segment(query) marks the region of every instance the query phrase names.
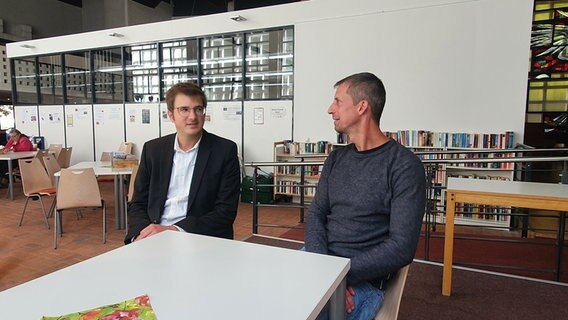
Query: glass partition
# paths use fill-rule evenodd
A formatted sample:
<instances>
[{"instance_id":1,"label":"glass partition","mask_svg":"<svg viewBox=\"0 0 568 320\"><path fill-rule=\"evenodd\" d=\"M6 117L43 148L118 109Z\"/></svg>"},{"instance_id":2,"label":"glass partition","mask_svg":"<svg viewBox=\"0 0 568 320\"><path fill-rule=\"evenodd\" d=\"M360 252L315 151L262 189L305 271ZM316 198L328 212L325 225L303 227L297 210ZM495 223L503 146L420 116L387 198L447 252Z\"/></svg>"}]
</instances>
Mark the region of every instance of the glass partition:
<instances>
[{"instance_id":1,"label":"glass partition","mask_svg":"<svg viewBox=\"0 0 568 320\"><path fill-rule=\"evenodd\" d=\"M38 104L37 86L36 79L36 65L34 56L29 58L13 59L14 65L13 71L16 91L16 99L15 104Z\"/></svg>"},{"instance_id":2,"label":"glass partition","mask_svg":"<svg viewBox=\"0 0 568 320\"><path fill-rule=\"evenodd\" d=\"M75 53L68 53L64 55L65 61L65 72L66 84L67 104L79 104L92 103L92 97L91 78L89 52L77 52Z\"/></svg>"},{"instance_id":3,"label":"glass partition","mask_svg":"<svg viewBox=\"0 0 568 320\"><path fill-rule=\"evenodd\" d=\"M12 59L16 93L16 104L125 103L161 102L167 90L175 83L186 81L200 84L210 101L256 100L261 99L291 99L293 95L294 32L292 26L278 29L178 40L170 40L160 43L142 44L123 47L98 49L45 56Z\"/></svg>"},{"instance_id":4,"label":"glass partition","mask_svg":"<svg viewBox=\"0 0 568 320\"><path fill-rule=\"evenodd\" d=\"M246 99L250 100L259 99L272 99L291 98L293 95L293 28L287 28L278 30L254 32L247 34L246 53L246 84L247 88L246 93Z\"/></svg>"},{"instance_id":5,"label":"glass partition","mask_svg":"<svg viewBox=\"0 0 568 320\"><path fill-rule=\"evenodd\" d=\"M63 89L62 62L62 57L60 53L56 55L44 56L38 58L39 83L40 91L40 103L44 105L47 104L64 104Z\"/></svg>"},{"instance_id":6,"label":"glass partition","mask_svg":"<svg viewBox=\"0 0 568 320\"><path fill-rule=\"evenodd\" d=\"M125 47L125 53L124 57L125 63L127 90L126 101L131 103L136 102L140 103L145 102L155 102L159 101L159 94L158 63L158 48L157 44L142 45L129 47Z\"/></svg>"},{"instance_id":7,"label":"glass partition","mask_svg":"<svg viewBox=\"0 0 568 320\"><path fill-rule=\"evenodd\" d=\"M199 70L198 61L199 48L197 39L190 39L192 40L167 42L162 44L162 83L162 88L164 96L169 88L176 83L181 82L189 82L198 83Z\"/></svg>"},{"instance_id":8,"label":"glass partition","mask_svg":"<svg viewBox=\"0 0 568 320\"><path fill-rule=\"evenodd\" d=\"M124 103L123 86L122 48L110 48L110 49L93 50L94 79L95 81L95 86L94 99L96 103Z\"/></svg>"},{"instance_id":9,"label":"glass partition","mask_svg":"<svg viewBox=\"0 0 568 320\"><path fill-rule=\"evenodd\" d=\"M243 55L241 35L228 35L224 36L207 37L202 39L202 57L201 61L202 73L202 87L209 100L216 101L239 100L243 97L242 61Z\"/></svg>"}]
</instances>

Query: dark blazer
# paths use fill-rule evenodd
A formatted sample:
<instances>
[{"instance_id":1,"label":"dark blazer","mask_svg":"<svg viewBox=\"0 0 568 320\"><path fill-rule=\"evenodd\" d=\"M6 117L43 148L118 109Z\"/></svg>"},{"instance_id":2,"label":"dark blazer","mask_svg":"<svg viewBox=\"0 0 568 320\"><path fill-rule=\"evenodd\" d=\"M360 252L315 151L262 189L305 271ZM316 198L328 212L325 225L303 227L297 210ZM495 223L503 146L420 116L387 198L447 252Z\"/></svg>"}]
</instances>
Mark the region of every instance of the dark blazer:
<instances>
[{"instance_id":1,"label":"dark blazer","mask_svg":"<svg viewBox=\"0 0 568 320\"><path fill-rule=\"evenodd\" d=\"M209 133L204 130L199 147L188 197L187 216L175 224L188 232L231 239L233 238L233 224L236 217L240 185L240 171L236 144L231 141ZM135 181L133 198L128 207L128 223L129 229L125 240L126 244L130 243L132 238L138 235L141 230L152 223L159 224L162 216L169 186L173 162L175 133L145 143L142 152L139 167Z\"/></svg>"}]
</instances>

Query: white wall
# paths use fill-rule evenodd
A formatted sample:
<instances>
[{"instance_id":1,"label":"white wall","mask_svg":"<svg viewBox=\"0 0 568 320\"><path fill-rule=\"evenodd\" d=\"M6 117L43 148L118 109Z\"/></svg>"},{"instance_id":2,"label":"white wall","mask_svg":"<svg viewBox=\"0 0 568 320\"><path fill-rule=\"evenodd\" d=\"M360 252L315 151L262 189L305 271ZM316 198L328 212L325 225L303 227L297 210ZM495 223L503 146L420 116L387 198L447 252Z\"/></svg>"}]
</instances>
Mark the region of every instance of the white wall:
<instances>
[{"instance_id":1,"label":"white wall","mask_svg":"<svg viewBox=\"0 0 568 320\"><path fill-rule=\"evenodd\" d=\"M209 132L233 141L237 144L239 151L242 150L242 102L208 102L206 111L207 117L203 128Z\"/></svg>"},{"instance_id":2,"label":"white wall","mask_svg":"<svg viewBox=\"0 0 568 320\"><path fill-rule=\"evenodd\" d=\"M121 143L125 141L124 104L106 104L102 105L95 105L93 106L95 153L96 160L100 159L102 152L109 152L118 150Z\"/></svg>"},{"instance_id":3,"label":"white wall","mask_svg":"<svg viewBox=\"0 0 568 320\"><path fill-rule=\"evenodd\" d=\"M532 1L504 0L486 0L401 10L379 12L361 16L333 18L296 24L295 38L295 109L294 138L299 141L324 139L334 141L335 135L330 118L326 111L333 98L335 81L356 72L372 71L384 81L387 91L387 101L381 125L386 130L420 129L438 131L496 133L514 130L518 139L523 139L527 67L531 21Z\"/></svg>"},{"instance_id":4,"label":"white wall","mask_svg":"<svg viewBox=\"0 0 568 320\"><path fill-rule=\"evenodd\" d=\"M99 158L95 158L94 150L93 129L93 106L89 104L87 105L65 105L65 128L67 144L67 147L72 147L71 165L84 161L90 161L99 160Z\"/></svg>"}]
</instances>

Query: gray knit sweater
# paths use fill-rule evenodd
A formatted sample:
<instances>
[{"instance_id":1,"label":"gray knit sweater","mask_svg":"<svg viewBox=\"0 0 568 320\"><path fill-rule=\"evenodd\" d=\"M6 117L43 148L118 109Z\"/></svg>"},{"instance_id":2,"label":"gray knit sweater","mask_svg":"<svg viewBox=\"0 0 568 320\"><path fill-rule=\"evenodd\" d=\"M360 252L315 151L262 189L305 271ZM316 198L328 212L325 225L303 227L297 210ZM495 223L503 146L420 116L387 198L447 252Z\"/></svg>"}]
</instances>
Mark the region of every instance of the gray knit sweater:
<instances>
[{"instance_id":1,"label":"gray knit sweater","mask_svg":"<svg viewBox=\"0 0 568 320\"><path fill-rule=\"evenodd\" d=\"M332 152L326 161L321 175L315 197L308 211L305 244L307 251L351 258L351 268L348 274L348 284L356 284L364 281L375 282L396 271L412 261L415 253L425 207L425 174L423 164L413 153L391 139L390 141L374 149L358 152L353 144Z\"/></svg>"}]
</instances>

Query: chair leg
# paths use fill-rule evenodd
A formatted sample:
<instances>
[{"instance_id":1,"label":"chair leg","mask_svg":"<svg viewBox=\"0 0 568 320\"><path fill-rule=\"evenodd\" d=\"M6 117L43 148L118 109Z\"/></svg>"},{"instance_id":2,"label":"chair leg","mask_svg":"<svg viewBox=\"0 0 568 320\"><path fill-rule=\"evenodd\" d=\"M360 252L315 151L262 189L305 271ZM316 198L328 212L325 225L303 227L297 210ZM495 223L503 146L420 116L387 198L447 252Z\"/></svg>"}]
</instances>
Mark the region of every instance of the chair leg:
<instances>
[{"instance_id":1,"label":"chair leg","mask_svg":"<svg viewBox=\"0 0 568 320\"><path fill-rule=\"evenodd\" d=\"M42 209L44 217L44 220L48 229L50 229L50 226L48 220L47 213L46 213L42 198L41 194L40 196L39 194L39 199Z\"/></svg>"},{"instance_id":2,"label":"chair leg","mask_svg":"<svg viewBox=\"0 0 568 320\"><path fill-rule=\"evenodd\" d=\"M27 197L26 200L24 208L22 212L21 218L19 224L20 227L22 225L25 213L29 199L29 197Z\"/></svg>"},{"instance_id":3,"label":"chair leg","mask_svg":"<svg viewBox=\"0 0 568 320\"><path fill-rule=\"evenodd\" d=\"M50 218L54 216L55 209L56 205L56 196L55 196L50 207L50 210L48 214L48 218Z\"/></svg>"},{"instance_id":4,"label":"chair leg","mask_svg":"<svg viewBox=\"0 0 568 320\"><path fill-rule=\"evenodd\" d=\"M57 249L58 235L59 218L60 218L59 214L59 210L56 210L55 212L54 225L55 223L54 230L54 249Z\"/></svg>"}]
</instances>

